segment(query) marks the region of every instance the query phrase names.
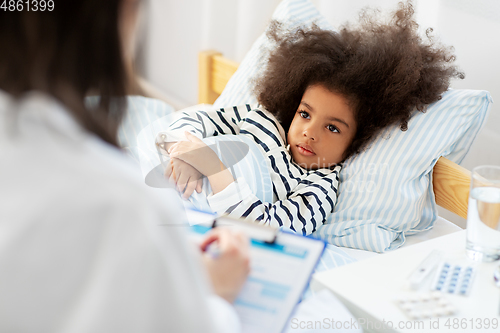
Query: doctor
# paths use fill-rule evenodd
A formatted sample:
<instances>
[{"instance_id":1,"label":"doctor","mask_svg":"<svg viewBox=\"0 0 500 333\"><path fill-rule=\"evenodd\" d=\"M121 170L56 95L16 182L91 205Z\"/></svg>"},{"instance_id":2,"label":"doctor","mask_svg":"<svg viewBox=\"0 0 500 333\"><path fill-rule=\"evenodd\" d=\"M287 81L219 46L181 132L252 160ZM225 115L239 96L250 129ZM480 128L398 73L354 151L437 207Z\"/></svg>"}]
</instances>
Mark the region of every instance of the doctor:
<instances>
[{"instance_id":1,"label":"doctor","mask_svg":"<svg viewBox=\"0 0 500 333\"><path fill-rule=\"evenodd\" d=\"M179 212L174 197L168 207L149 193L117 146L116 133L124 107L123 103L115 103L127 90L126 51L131 42L139 4L138 0L55 0L52 11L28 9L34 1L14 1L20 5L0 11L0 332L238 332L239 324L232 303L249 273L248 242L243 236L219 230L204 241L202 251L212 242L219 242L220 256L213 258L189 246L182 228L178 226ZM89 91L100 93L102 102L99 108L88 111L82 102Z\"/></svg>"}]
</instances>

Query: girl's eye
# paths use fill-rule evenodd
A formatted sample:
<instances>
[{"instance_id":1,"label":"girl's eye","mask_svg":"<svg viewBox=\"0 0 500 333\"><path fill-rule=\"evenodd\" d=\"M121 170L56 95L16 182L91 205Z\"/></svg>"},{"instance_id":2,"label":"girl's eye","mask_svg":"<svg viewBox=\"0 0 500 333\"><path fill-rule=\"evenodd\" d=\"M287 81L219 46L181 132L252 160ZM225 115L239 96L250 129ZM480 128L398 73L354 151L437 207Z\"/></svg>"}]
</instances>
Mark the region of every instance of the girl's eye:
<instances>
[{"instance_id":1,"label":"girl's eye","mask_svg":"<svg viewBox=\"0 0 500 333\"><path fill-rule=\"evenodd\" d=\"M308 113L305 111L299 111L300 116L303 118L308 119L310 117Z\"/></svg>"},{"instance_id":2,"label":"girl's eye","mask_svg":"<svg viewBox=\"0 0 500 333\"><path fill-rule=\"evenodd\" d=\"M332 126L331 124L327 126L328 130L335 133L335 132L339 133L339 131L337 127L333 125Z\"/></svg>"}]
</instances>

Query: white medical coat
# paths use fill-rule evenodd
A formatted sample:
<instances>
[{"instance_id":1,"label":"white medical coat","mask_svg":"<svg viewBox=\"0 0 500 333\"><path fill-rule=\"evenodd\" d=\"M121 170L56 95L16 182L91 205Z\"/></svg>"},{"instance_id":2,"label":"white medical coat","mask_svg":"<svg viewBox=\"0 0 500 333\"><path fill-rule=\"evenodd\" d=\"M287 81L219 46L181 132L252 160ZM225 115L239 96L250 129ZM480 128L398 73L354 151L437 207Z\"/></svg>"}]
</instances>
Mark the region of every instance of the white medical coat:
<instances>
[{"instance_id":1,"label":"white medical coat","mask_svg":"<svg viewBox=\"0 0 500 333\"><path fill-rule=\"evenodd\" d=\"M100 332L239 332L239 323L234 309L225 301L211 294L205 273L195 252L189 245L184 234L185 228L178 225L180 211L175 198L163 203L150 194L133 167L119 150L105 143L79 126L61 104L43 94L30 93L16 104L6 92L0 91L0 332L49 332L53 333Z\"/></svg>"}]
</instances>

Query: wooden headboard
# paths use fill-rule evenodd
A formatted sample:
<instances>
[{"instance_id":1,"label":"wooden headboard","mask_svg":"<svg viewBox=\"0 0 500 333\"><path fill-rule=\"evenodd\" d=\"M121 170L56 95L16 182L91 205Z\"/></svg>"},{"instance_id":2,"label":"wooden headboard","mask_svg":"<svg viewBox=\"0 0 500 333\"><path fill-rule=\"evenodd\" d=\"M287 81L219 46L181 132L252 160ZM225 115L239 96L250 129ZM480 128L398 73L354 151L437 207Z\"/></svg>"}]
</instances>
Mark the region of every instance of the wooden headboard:
<instances>
[{"instance_id":1,"label":"wooden headboard","mask_svg":"<svg viewBox=\"0 0 500 333\"><path fill-rule=\"evenodd\" d=\"M466 219L467 215L469 188L471 175L470 171L441 156L436 164L433 171L433 185L436 201L438 205ZM238 64L230 60L223 57L221 53L214 51L204 51L199 53L199 95L198 102L203 103L212 104L222 92L228 81L238 68Z\"/></svg>"}]
</instances>

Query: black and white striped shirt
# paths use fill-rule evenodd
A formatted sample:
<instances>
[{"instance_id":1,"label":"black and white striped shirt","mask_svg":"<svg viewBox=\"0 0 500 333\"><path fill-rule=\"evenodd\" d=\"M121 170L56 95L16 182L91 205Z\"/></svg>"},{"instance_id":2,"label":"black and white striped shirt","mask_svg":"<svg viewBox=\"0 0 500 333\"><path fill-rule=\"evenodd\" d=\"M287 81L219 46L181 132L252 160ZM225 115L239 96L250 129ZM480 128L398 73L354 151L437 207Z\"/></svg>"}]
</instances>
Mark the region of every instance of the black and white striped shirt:
<instances>
[{"instance_id":1,"label":"black and white striped shirt","mask_svg":"<svg viewBox=\"0 0 500 333\"><path fill-rule=\"evenodd\" d=\"M184 131L191 132L200 138L225 134L244 135L252 139L261 149L267 158L267 162L273 186L273 203L259 201L243 178L238 179L222 191L214 195L210 194L207 199L212 209L218 213L226 213L235 217L241 217L278 227L283 227L305 235L310 234L316 230L318 226L325 223L329 215L333 212L337 199L337 191L341 166L337 165L329 169L308 170L304 169L295 163L287 147L284 130L277 120L272 114L261 108L252 108L246 105L209 111L180 112L166 132L169 137L184 138Z\"/></svg>"}]
</instances>

